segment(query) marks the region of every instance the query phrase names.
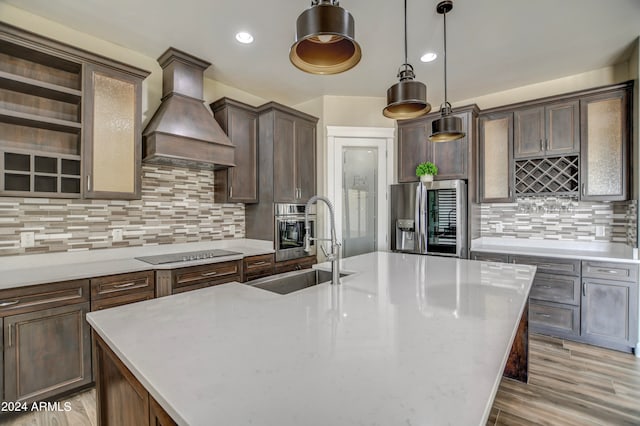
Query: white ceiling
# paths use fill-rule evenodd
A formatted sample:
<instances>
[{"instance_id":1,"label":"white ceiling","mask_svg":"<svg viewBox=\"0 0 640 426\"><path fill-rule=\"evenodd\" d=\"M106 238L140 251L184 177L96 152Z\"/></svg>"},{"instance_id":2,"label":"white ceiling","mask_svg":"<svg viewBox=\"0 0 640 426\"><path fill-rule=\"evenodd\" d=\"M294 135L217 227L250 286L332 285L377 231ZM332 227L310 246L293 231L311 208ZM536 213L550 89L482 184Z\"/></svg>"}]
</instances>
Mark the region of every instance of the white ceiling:
<instances>
[{"instance_id":1,"label":"white ceiling","mask_svg":"<svg viewBox=\"0 0 640 426\"><path fill-rule=\"evenodd\" d=\"M170 45L213 63L207 73L209 77L266 99L295 104L323 95L365 96L384 97L388 88L396 82L396 71L403 61L403 0L341 0L341 6L351 12L355 20L355 35L362 48L363 56L359 65L347 72L331 76L317 76L303 73L289 63L288 53L293 40L296 17L310 5L310 0L82 0L2 0L15 6L78 30L156 58ZM449 101L456 101L605 67L626 60L633 42L640 34L640 0L455 0L453 10L447 17ZM428 101L436 108L443 98L442 17L435 12L437 0L422 1L408 0L408 16L409 61L415 67L417 79L428 85ZM256 38L252 45L240 45L233 37L240 30L250 31ZM437 51L441 58L429 64L420 63L419 58L425 51Z\"/></svg>"}]
</instances>

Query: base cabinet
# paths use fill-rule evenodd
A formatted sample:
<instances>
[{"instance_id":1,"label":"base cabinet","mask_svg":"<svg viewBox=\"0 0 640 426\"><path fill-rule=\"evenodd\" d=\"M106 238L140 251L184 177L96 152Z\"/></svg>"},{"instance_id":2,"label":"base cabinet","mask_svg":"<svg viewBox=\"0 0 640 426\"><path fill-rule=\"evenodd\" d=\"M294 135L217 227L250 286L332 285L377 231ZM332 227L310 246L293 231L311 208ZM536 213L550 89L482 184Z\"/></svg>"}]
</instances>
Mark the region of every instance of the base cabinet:
<instances>
[{"instance_id":1,"label":"base cabinet","mask_svg":"<svg viewBox=\"0 0 640 426\"><path fill-rule=\"evenodd\" d=\"M170 417L150 395L144 387L99 337L94 337L94 343L96 350L95 358L96 366L96 396L98 425L105 426L134 425L139 426L155 425L162 426L172 426L177 425Z\"/></svg>"},{"instance_id":2,"label":"base cabinet","mask_svg":"<svg viewBox=\"0 0 640 426\"><path fill-rule=\"evenodd\" d=\"M627 352L635 350L638 333L638 279L640 272L638 265L615 262L583 261L575 259L561 259L473 251L470 258L476 260L535 265L537 270L529 297L529 319L531 332L549 335Z\"/></svg>"},{"instance_id":3,"label":"base cabinet","mask_svg":"<svg viewBox=\"0 0 640 426\"><path fill-rule=\"evenodd\" d=\"M89 309L89 302L11 316L4 318L4 357L5 385L4 400L29 402L39 400L88 384L92 381L90 350L90 329L84 318Z\"/></svg>"},{"instance_id":4,"label":"base cabinet","mask_svg":"<svg viewBox=\"0 0 640 426\"><path fill-rule=\"evenodd\" d=\"M85 316L89 309L89 280L78 280L50 284L8 289L0 291L0 317L2 321L2 335L3 349L0 359L4 371L2 383L2 400L27 403L42 400L92 383L90 332Z\"/></svg>"}]
</instances>

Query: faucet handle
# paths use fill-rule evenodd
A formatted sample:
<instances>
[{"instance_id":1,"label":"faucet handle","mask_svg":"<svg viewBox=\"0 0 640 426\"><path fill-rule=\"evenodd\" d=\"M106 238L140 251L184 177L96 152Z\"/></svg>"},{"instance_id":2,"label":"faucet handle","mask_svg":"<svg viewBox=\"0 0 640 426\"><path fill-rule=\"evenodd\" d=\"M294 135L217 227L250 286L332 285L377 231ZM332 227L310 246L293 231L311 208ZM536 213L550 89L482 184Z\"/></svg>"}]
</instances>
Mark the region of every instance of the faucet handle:
<instances>
[{"instance_id":1,"label":"faucet handle","mask_svg":"<svg viewBox=\"0 0 640 426\"><path fill-rule=\"evenodd\" d=\"M324 245L320 244L319 245L321 249L324 254L325 257L328 258L330 257L325 248Z\"/></svg>"}]
</instances>

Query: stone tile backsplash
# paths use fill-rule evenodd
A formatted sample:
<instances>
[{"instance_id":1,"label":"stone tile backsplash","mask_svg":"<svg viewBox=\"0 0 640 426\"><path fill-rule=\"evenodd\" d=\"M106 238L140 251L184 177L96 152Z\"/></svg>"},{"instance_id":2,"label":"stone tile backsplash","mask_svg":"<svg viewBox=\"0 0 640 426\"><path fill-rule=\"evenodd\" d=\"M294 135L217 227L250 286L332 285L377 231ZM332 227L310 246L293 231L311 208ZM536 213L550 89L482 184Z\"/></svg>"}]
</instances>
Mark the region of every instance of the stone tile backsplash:
<instances>
[{"instance_id":1,"label":"stone tile backsplash","mask_svg":"<svg viewBox=\"0 0 640 426\"><path fill-rule=\"evenodd\" d=\"M106 248L206 241L230 238L245 238L244 204L215 204L213 198L213 185L214 179L212 171L183 169L160 166L143 165L142 170L142 199L129 201L0 197L0 255L55 252ZM20 248L20 233L30 231L35 233L35 246L30 248ZM113 229L122 229L123 241L114 242L112 236Z\"/></svg>"},{"instance_id":2,"label":"stone tile backsplash","mask_svg":"<svg viewBox=\"0 0 640 426\"><path fill-rule=\"evenodd\" d=\"M610 203L596 202L569 201L565 199L546 198L533 200L519 199L517 203L481 204L481 237L563 240L597 241L623 243L633 247L637 247L637 200Z\"/></svg>"}]
</instances>

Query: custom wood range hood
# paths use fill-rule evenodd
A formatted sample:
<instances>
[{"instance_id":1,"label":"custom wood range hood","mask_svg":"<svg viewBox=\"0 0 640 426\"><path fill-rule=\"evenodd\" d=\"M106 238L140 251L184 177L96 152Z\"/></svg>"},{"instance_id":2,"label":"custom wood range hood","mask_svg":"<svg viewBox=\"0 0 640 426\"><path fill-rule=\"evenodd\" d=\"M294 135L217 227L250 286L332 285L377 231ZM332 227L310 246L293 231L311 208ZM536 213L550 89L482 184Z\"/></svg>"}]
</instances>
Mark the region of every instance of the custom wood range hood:
<instances>
[{"instance_id":1,"label":"custom wood range hood","mask_svg":"<svg viewBox=\"0 0 640 426\"><path fill-rule=\"evenodd\" d=\"M234 146L207 108L203 103L203 72L212 64L174 48L169 48L158 58L158 62L163 69L163 95L161 104L143 132L143 162L155 164L171 165L195 169L220 169L234 166Z\"/></svg>"}]
</instances>

